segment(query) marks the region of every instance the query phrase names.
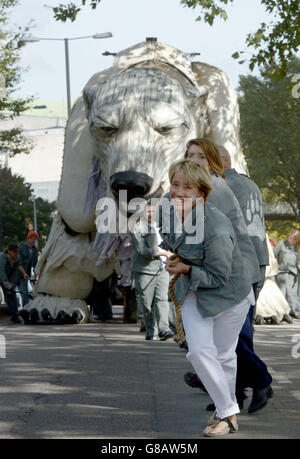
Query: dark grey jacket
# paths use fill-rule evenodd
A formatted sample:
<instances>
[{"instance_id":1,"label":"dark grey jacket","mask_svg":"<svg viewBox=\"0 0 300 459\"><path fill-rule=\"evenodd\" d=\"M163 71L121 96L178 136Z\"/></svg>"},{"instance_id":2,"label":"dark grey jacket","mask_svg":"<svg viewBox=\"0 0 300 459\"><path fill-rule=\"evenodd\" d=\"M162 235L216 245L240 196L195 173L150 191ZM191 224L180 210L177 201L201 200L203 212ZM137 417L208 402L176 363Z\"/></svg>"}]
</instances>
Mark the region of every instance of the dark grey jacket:
<instances>
[{"instance_id":1,"label":"dark grey jacket","mask_svg":"<svg viewBox=\"0 0 300 459\"><path fill-rule=\"evenodd\" d=\"M215 316L241 301L248 296L252 288L239 247L234 229L229 219L215 207L207 202L204 208L204 233L202 242L196 244L186 242L194 237L196 233L185 233L184 228L182 234L177 238L174 229L174 209L170 208L170 232L161 233L166 248L178 254L185 263L191 265L191 272L187 275L181 275L175 284L174 291L179 304L183 304L189 288L195 292L199 311L203 317ZM193 210L194 215L196 212L197 205ZM196 229L198 225L194 225Z\"/></svg>"},{"instance_id":2,"label":"dark grey jacket","mask_svg":"<svg viewBox=\"0 0 300 459\"><path fill-rule=\"evenodd\" d=\"M20 265L20 261L18 257L16 260L12 261L7 253L3 252L1 253L0 254L0 283L9 282L16 284L17 282L18 275L19 271L18 268Z\"/></svg>"},{"instance_id":3,"label":"dark grey jacket","mask_svg":"<svg viewBox=\"0 0 300 459\"><path fill-rule=\"evenodd\" d=\"M266 237L262 198L260 191L255 182L246 175L239 173L233 168L225 172L226 182L235 195L240 205L247 228L248 233L253 243L259 262L259 266L265 266L269 264L268 250Z\"/></svg>"},{"instance_id":4,"label":"dark grey jacket","mask_svg":"<svg viewBox=\"0 0 300 459\"><path fill-rule=\"evenodd\" d=\"M19 245L19 249L18 254L20 259L20 263L23 267L26 273L30 276L31 272L30 273L31 268L35 269L38 259L38 251L37 247L33 246L31 252L30 251L27 243L20 243Z\"/></svg>"},{"instance_id":5,"label":"dark grey jacket","mask_svg":"<svg viewBox=\"0 0 300 459\"><path fill-rule=\"evenodd\" d=\"M261 276L260 267L254 246L250 238L241 208L236 197L223 178L211 173L212 176L213 188L212 192L208 196L207 201L214 205L218 209L226 216L229 218L235 231L240 250L246 264L246 268L248 272L252 284L261 281Z\"/></svg>"}]
</instances>

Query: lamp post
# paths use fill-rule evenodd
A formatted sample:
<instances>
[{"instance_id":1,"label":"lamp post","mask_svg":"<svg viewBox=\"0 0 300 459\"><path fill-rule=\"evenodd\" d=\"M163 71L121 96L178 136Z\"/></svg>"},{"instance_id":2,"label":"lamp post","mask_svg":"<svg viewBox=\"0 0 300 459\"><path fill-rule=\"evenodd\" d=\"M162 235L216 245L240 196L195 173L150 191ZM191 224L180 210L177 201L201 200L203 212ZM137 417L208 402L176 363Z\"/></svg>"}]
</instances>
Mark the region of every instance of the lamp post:
<instances>
[{"instance_id":1,"label":"lamp post","mask_svg":"<svg viewBox=\"0 0 300 459\"><path fill-rule=\"evenodd\" d=\"M3 225L2 208L2 199L0 195L0 252L4 251L3 250Z\"/></svg>"},{"instance_id":2,"label":"lamp post","mask_svg":"<svg viewBox=\"0 0 300 459\"><path fill-rule=\"evenodd\" d=\"M0 252L2 252L3 248L3 204L1 194L0 196ZM3 164L1 159L0 161L0 168L7 169L8 169L8 153L6 148L0 148L0 157L3 156L4 156Z\"/></svg>"},{"instance_id":3,"label":"lamp post","mask_svg":"<svg viewBox=\"0 0 300 459\"><path fill-rule=\"evenodd\" d=\"M33 202L33 209L34 231L37 232L38 232L37 225L37 220L36 203L36 197L33 193L28 199ZM37 240L35 244L38 249L38 242Z\"/></svg>"},{"instance_id":4,"label":"lamp post","mask_svg":"<svg viewBox=\"0 0 300 459\"><path fill-rule=\"evenodd\" d=\"M35 37L30 35L21 37L21 41L26 43L42 41L42 40L53 41L64 41L65 56L66 76L67 101L68 116L70 115L71 109L71 101L70 78L69 54L69 41L72 40L86 39L87 38L100 39L109 38L113 36L111 32L104 33L97 33L93 35L77 37L69 38L47 38Z\"/></svg>"}]
</instances>

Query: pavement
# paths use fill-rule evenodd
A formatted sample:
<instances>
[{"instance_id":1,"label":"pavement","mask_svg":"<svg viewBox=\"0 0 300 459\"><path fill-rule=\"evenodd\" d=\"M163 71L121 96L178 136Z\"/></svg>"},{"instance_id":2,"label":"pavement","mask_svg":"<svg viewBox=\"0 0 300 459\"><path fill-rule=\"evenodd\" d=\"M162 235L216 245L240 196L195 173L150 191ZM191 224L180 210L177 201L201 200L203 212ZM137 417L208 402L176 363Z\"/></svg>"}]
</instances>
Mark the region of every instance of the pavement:
<instances>
[{"instance_id":1,"label":"pavement","mask_svg":"<svg viewBox=\"0 0 300 459\"><path fill-rule=\"evenodd\" d=\"M108 323L95 322L79 325L36 325L12 324L3 306L0 310L0 439L154 439L158 440L171 439L197 441L203 438L201 433L209 416L205 408L211 401L208 395L187 386L183 379L184 372L192 370L186 359L186 353L171 339L164 342L156 341L146 341L137 324L123 324L121 307L113 307L114 319ZM295 320L293 324L255 326L255 351L267 365L273 377L274 396L263 410L251 416L246 412L251 399L251 390L239 417L240 431L222 438L239 439L300 439L300 320Z\"/></svg>"}]
</instances>

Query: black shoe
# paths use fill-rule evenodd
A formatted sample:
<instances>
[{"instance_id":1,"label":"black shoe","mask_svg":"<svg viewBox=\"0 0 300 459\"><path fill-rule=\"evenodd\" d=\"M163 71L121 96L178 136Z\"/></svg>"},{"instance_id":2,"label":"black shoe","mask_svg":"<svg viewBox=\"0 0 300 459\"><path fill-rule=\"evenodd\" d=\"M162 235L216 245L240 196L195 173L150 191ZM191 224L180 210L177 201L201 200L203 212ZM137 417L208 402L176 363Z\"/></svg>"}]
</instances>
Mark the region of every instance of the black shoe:
<instances>
[{"instance_id":1,"label":"black shoe","mask_svg":"<svg viewBox=\"0 0 300 459\"><path fill-rule=\"evenodd\" d=\"M184 375L184 379L185 383L191 387L196 388L198 388L204 392L208 393L205 387L201 381L197 374L189 372L188 372Z\"/></svg>"},{"instance_id":2,"label":"black shoe","mask_svg":"<svg viewBox=\"0 0 300 459\"><path fill-rule=\"evenodd\" d=\"M11 317L11 321L14 323L21 323L21 321L19 317L17 316L19 315L14 315Z\"/></svg>"},{"instance_id":3,"label":"black shoe","mask_svg":"<svg viewBox=\"0 0 300 459\"><path fill-rule=\"evenodd\" d=\"M25 325L26 324L30 324L30 317L29 312L25 309L23 309L19 311L19 315L23 320Z\"/></svg>"},{"instance_id":4,"label":"black shoe","mask_svg":"<svg viewBox=\"0 0 300 459\"><path fill-rule=\"evenodd\" d=\"M139 332L143 332L146 331L146 328L144 324L142 323L141 322Z\"/></svg>"},{"instance_id":5,"label":"black shoe","mask_svg":"<svg viewBox=\"0 0 300 459\"><path fill-rule=\"evenodd\" d=\"M286 322L290 324L294 322L293 321L292 317L288 314L284 314L283 319L282 317L282 322Z\"/></svg>"},{"instance_id":6,"label":"black shoe","mask_svg":"<svg viewBox=\"0 0 300 459\"><path fill-rule=\"evenodd\" d=\"M271 320L271 325L280 325L281 323L277 316L273 315L272 317L271 315L270 322Z\"/></svg>"},{"instance_id":7,"label":"black shoe","mask_svg":"<svg viewBox=\"0 0 300 459\"><path fill-rule=\"evenodd\" d=\"M106 316L100 319L102 322L110 321L113 320L113 316L111 315L107 316Z\"/></svg>"},{"instance_id":8,"label":"black shoe","mask_svg":"<svg viewBox=\"0 0 300 459\"><path fill-rule=\"evenodd\" d=\"M182 349L186 349L184 350L188 351L188 345L186 341L181 342L183 341L181 341L179 344L179 347Z\"/></svg>"},{"instance_id":9,"label":"black shoe","mask_svg":"<svg viewBox=\"0 0 300 459\"><path fill-rule=\"evenodd\" d=\"M248 412L249 414L253 414L262 409L266 406L269 398L272 398L273 394L273 391L271 386L267 386L269 387L259 390L253 389L253 393L252 400L248 408Z\"/></svg>"},{"instance_id":10,"label":"black shoe","mask_svg":"<svg viewBox=\"0 0 300 459\"><path fill-rule=\"evenodd\" d=\"M164 341L174 336L172 331L170 330L166 330L159 333L159 335L160 341Z\"/></svg>"},{"instance_id":11,"label":"black shoe","mask_svg":"<svg viewBox=\"0 0 300 459\"><path fill-rule=\"evenodd\" d=\"M216 408L214 404L215 403L210 403L212 404L207 405L206 410L207 411L211 412L216 410Z\"/></svg>"}]
</instances>

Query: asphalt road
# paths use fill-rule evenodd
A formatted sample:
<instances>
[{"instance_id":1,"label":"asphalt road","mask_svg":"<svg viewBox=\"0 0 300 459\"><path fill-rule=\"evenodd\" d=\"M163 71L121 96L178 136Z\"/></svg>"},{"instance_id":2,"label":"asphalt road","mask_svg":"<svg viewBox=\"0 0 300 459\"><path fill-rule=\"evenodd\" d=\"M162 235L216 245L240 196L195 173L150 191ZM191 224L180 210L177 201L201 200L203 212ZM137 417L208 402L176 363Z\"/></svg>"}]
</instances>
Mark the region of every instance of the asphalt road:
<instances>
[{"instance_id":1,"label":"asphalt road","mask_svg":"<svg viewBox=\"0 0 300 459\"><path fill-rule=\"evenodd\" d=\"M0 317L0 439L203 439L201 434L209 415L205 409L210 400L209 396L187 386L183 379L184 372L191 370L184 351L171 340L164 342L147 342L136 324L123 324L119 308L114 308L114 319L109 323L92 323L81 325L13 325L3 310ZM227 437L231 439L283 439L300 438L300 319L290 325L270 326L255 326L255 346L257 354L265 361L273 377L274 396L263 410L254 415L247 414L247 407L251 399L251 392L239 417L240 431Z\"/></svg>"}]
</instances>

